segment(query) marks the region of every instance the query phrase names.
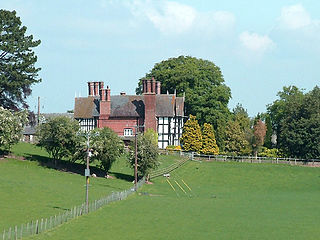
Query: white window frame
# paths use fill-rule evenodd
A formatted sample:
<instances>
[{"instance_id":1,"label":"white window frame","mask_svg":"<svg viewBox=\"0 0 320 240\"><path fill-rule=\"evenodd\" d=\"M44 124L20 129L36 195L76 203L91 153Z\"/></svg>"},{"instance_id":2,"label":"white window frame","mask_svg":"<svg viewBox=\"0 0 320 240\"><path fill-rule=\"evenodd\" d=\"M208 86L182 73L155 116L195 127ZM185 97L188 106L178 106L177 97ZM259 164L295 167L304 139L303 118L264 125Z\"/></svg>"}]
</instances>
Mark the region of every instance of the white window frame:
<instances>
[{"instance_id":1,"label":"white window frame","mask_svg":"<svg viewBox=\"0 0 320 240\"><path fill-rule=\"evenodd\" d=\"M124 131L124 136L133 136L133 129L131 128L125 128Z\"/></svg>"}]
</instances>

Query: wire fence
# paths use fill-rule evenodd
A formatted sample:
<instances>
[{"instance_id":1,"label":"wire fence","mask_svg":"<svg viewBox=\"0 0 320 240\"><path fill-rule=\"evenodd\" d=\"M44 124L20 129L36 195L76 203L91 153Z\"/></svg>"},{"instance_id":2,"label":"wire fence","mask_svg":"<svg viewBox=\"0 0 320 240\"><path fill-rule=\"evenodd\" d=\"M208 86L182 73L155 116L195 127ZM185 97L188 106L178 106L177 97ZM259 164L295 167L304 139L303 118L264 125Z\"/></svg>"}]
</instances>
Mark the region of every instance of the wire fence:
<instances>
[{"instance_id":1,"label":"wire fence","mask_svg":"<svg viewBox=\"0 0 320 240\"><path fill-rule=\"evenodd\" d=\"M154 171L149 175L150 179L167 174L183 165L185 163L191 158L187 157L183 159L182 160L171 165L165 168L162 168Z\"/></svg>"},{"instance_id":2,"label":"wire fence","mask_svg":"<svg viewBox=\"0 0 320 240\"><path fill-rule=\"evenodd\" d=\"M89 203L88 210L85 203L81 204L83 205L76 206L67 211L51 217L38 219L27 223L5 229L2 234L2 240L16 240L20 239L41 233L54 228L62 224L78 217L89 213L95 211L105 205L109 204L109 203L126 199L128 196L135 192L134 187L120 192L113 192L112 194L98 200L93 201ZM137 184L137 188L139 188L144 184L145 180L143 177Z\"/></svg>"},{"instance_id":3,"label":"wire fence","mask_svg":"<svg viewBox=\"0 0 320 240\"><path fill-rule=\"evenodd\" d=\"M244 156L238 156L216 155L211 155L199 154L195 152L189 152L173 150L164 150L163 149L162 154L173 154L183 156L185 156L195 161L208 161L231 162L236 162L259 163L265 163L284 164L297 165L316 166L320 166L320 159L310 159L288 158L284 158L266 157Z\"/></svg>"},{"instance_id":4,"label":"wire fence","mask_svg":"<svg viewBox=\"0 0 320 240\"><path fill-rule=\"evenodd\" d=\"M258 163L267 163L282 164L297 165L316 166L320 166L320 159L310 159L288 158L282 158L266 157L244 156L234 156L212 155L206 155L194 153L192 153L191 159L201 161L205 160L210 161L231 162L237 162Z\"/></svg>"}]
</instances>

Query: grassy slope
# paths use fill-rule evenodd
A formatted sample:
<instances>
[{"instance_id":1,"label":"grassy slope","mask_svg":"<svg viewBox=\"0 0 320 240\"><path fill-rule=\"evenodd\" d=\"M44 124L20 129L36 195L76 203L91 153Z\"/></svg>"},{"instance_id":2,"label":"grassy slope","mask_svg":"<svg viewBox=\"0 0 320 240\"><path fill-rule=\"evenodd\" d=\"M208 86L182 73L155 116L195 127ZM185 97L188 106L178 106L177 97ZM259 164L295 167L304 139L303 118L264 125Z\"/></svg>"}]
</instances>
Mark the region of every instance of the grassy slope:
<instances>
[{"instance_id":1,"label":"grassy slope","mask_svg":"<svg viewBox=\"0 0 320 240\"><path fill-rule=\"evenodd\" d=\"M72 221L54 230L32 238L33 239L143 239L147 238L152 239L318 239L320 232L318 225L320 221L320 207L319 203L320 195L319 187L320 183L320 168L312 168L282 165L234 163L218 163L214 162L206 163L189 162L185 166L171 174L170 182L185 180L192 189L192 197L187 196L180 190L176 194L166 182L164 178L156 178L153 185L145 185L141 191L160 196L152 196L143 194L135 195L124 201L111 204L95 212Z\"/></svg>"},{"instance_id":2,"label":"grassy slope","mask_svg":"<svg viewBox=\"0 0 320 240\"><path fill-rule=\"evenodd\" d=\"M27 158L40 160L40 162L36 161L25 161L10 159L0 160L0 167L1 171L0 178L0 204L1 208L0 221L0 230L19 224L40 218L51 216L84 202L85 198L85 178L79 174L68 173L52 169L45 166L44 162L48 161L46 152L30 144L21 143L13 148L14 155L26 156ZM98 199L112 192L129 188L133 184L125 179L129 176L131 170L124 163L124 158L121 162L116 163L112 171L120 176L124 180L118 179L92 178L90 182L89 199Z\"/></svg>"}]
</instances>

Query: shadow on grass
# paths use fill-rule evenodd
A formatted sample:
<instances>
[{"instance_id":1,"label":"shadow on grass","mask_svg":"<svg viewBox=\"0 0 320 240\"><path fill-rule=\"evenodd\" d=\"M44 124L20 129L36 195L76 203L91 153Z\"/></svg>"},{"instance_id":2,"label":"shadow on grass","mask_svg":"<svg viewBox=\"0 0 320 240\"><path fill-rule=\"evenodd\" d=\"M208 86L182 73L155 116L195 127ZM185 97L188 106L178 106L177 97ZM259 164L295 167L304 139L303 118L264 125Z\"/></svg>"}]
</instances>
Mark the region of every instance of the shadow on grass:
<instances>
[{"instance_id":1,"label":"shadow on grass","mask_svg":"<svg viewBox=\"0 0 320 240\"><path fill-rule=\"evenodd\" d=\"M115 172L108 172L113 175L118 179L120 179L131 182L134 180L134 176L126 174Z\"/></svg>"},{"instance_id":2,"label":"shadow on grass","mask_svg":"<svg viewBox=\"0 0 320 240\"><path fill-rule=\"evenodd\" d=\"M65 211L70 211L70 209L66 208L64 208L56 206L49 206L47 207L51 207L55 209L59 209Z\"/></svg>"},{"instance_id":3,"label":"shadow on grass","mask_svg":"<svg viewBox=\"0 0 320 240\"><path fill-rule=\"evenodd\" d=\"M42 166L51 169L60 170L58 171L68 172L81 175L84 176L85 168L86 168L85 164L71 162L63 160L56 160L56 163L52 158L35 154L26 154L25 156L26 160L33 161L37 161L41 167ZM97 177L105 177L107 173L103 170L99 168L94 166L90 166L90 172L91 174L95 173ZM117 178L122 179L128 181L132 181L133 177L129 175L115 172L111 173Z\"/></svg>"}]
</instances>

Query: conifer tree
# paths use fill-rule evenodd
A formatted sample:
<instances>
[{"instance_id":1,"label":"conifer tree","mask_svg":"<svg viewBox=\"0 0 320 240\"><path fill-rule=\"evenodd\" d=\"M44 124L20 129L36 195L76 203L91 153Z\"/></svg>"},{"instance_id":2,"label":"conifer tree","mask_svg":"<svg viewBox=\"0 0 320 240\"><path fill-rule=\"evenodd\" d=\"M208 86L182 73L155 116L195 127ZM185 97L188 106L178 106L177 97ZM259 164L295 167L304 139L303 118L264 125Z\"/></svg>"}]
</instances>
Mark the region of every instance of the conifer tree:
<instances>
[{"instance_id":1,"label":"conifer tree","mask_svg":"<svg viewBox=\"0 0 320 240\"><path fill-rule=\"evenodd\" d=\"M187 121L184 126L182 135L181 140L182 145L183 143L183 149L187 151L191 151L200 152L202 145L202 136L200 127L198 123L198 121L195 116L191 115L190 115L188 120Z\"/></svg>"},{"instance_id":2,"label":"conifer tree","mask_svg":"<svg viewBox=\"0 0 320 240\"><path fill-rule=\"evenodd\" d=\"M212 154L216 155L219 154L219 149L217 145L212 125L205 122L202 131L202 146L201 151L202 153L212 155Z\"/></svg>"}]
</instances>

